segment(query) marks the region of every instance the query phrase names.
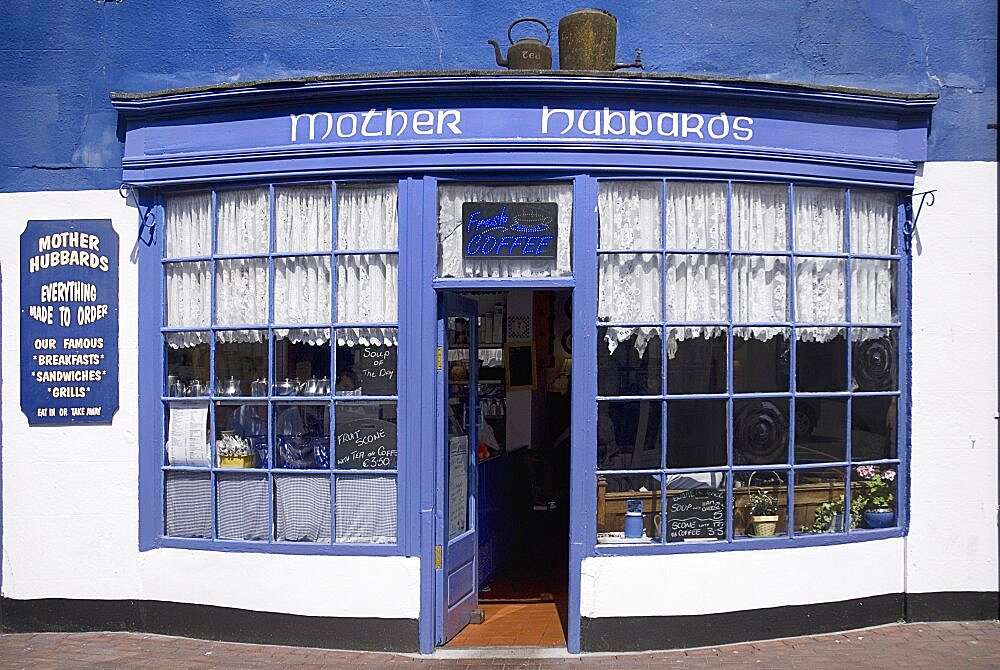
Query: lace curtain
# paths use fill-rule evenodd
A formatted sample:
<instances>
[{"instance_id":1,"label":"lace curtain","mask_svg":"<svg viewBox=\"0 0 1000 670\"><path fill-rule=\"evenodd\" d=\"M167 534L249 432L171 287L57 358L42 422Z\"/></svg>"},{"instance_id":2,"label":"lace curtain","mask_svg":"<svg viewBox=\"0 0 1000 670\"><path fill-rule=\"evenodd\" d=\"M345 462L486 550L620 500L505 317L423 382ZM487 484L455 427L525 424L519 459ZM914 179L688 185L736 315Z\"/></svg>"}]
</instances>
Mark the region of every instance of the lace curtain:
<instances>
[{"instance_id":1,"label":"lace curtain","mask_svg":"<svg viewBox=\"0 0 1000 670\"><path fill-rule=\"evenodd\" d=\"M726 184L706 182L670 182L666 191L666 248L693 252L668 254L665 267L667 321L693 324L668 327L668 354L673 355L680 340L696 337L710 338L724 333L724 326L711 323L728 321L726 210ZM767 324L786 322L789 317L789 260L784 256L741 254L732 256L732 321L758 324L734 328L734 335L746 339L768 340L785 329ZM661 184L654 182L602 182L599 190L600 247L603 251L627 249L644 250L660 247ZM660 321L659 254L602 254L599 259L599 319L612 322ZM787 187L758 184L734 184L732 191L732 249L736 251L787 252ZM797 321L809 323L843 322L846 318L846 261L841 258L797 257L795 267ZM838 189L801 187L794 189L795 250L824 253L844 252L844 192ZM852 318L855 323L887 324L895 321L895 261L852 259ZM851 251L857 254L888 254L893 251L896 211L895 196L890 193L854 190L851 199ZM655 327L609 327L606 338L610 352L636 333L636 346L641 356ZM844 333L838 326L814 326L797 329L800 340L826 342ZM885 328L856 328L854 339L869 339L885 334Z\"/></svg>"},{"instance_id":2,"label":"lace curtain","mask_svg":"<svg viewBox=\"0 0 1000 670\"><path fill-rule=\"evenodd\" d=\"M538 277L570 275L571 268L572 184L509 185L447 184L439 186L439 277ZM558 242L555 262L550 259L542 260L507 258L501 260L475 260L463 258L462 229L462 205L466 202L556 202L558 209Z\"/></svg>"},{"instance_id":3,"label":"lace curtain","mask_svg":"<svg viewBox=\"0 0 1000 670\"><path fill-rule=\"evenodd\" d=\"M300 256L281 256L274 259L274 323L305 326L329 323L331 316L332 189L327 184L275 188L275 250L280 253L301 252ZM397 254L342 255L337 258L337 316L343 322L393 322L397 320L398 269ZM393 185L338 188L337 250L394 250L398 248L397 186ZM217 325L263 325L268 323L268 261L264 258L217 259L215 316ZM268 254L270 222L268 189L243 189L218 192L216 246L218 255ZM211 310L210 262L190 261L166 264L167 327L208 328ZM166 204L167 256L176 258L206 256L211 254L211 197L209 193L168 197ZM339 344L396 344L396 328L356 327L338 330ZM276 337L318 345L329 341L329 328L275 328ZM219 342L258 342L266 340L266 328L218 330ZM208 330L167 334L166 341L172 347L189 347L210 341Z\"/></svg>"}]
</instances>

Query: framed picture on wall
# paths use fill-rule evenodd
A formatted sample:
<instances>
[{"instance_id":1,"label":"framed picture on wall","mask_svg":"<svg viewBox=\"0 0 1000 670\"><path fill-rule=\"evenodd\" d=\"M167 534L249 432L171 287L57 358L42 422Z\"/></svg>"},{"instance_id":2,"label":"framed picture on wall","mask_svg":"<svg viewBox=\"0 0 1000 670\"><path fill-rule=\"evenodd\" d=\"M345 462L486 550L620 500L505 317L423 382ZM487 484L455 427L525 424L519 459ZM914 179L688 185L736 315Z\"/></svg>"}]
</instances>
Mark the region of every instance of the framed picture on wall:
<instances>
[{"instance_id":1,"label":"framed picture on wall","mask_svg":"<svg viewBox=\"0 0 1000 670\"><path fill-rule=\"evenodd\" d=\"M505 367L506 373L506 388L511 391L524 390L534 390L538 384L535 376L536 364L534 342L508 342L504 349L504 355L507 363Z\"/></svg>"}]
</instances>

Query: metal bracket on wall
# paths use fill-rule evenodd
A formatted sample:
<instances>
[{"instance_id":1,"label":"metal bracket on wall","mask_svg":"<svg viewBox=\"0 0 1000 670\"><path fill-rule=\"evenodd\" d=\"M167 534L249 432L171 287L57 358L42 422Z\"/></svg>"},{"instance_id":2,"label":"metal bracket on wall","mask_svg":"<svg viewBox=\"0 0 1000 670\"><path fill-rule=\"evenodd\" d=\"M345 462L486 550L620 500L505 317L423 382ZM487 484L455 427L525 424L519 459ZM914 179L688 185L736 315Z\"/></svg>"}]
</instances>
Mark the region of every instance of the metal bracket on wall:
<instances>
[{"instance_id":1,"label":"metal bracket on wall","mask_svg":"<svg viewBox=\"0 0 1000 670\"><path fill-rule=\"evenodd\" d=\"M124 182L119 188L119 193L126 203L135 206L140 216L137 238L129 258L134 264L137 260L139 243L141 242L147 246L152 246L155 240L155 216L152 205L143 206L140 202L134 186Z\"/></svg>"},{"instance_id":2,"label":"metal bracket on wall","mask_svg":"<svg viewBox=\"0 0 1000 670\"><path fill-rule=\"evenodd\" d=\"M917 233L917 223L922 210L925 204L929 207L933 206L935 202L935 195L936 189L927 191L915 193L908 196L909 200L905 205L906 218L903 223L904 242L906 246L906 251L909 252L911 247L912 241ZM913 205L914 200L919 196L920 199L915 214Z\"/></svg>"}]
</instances>

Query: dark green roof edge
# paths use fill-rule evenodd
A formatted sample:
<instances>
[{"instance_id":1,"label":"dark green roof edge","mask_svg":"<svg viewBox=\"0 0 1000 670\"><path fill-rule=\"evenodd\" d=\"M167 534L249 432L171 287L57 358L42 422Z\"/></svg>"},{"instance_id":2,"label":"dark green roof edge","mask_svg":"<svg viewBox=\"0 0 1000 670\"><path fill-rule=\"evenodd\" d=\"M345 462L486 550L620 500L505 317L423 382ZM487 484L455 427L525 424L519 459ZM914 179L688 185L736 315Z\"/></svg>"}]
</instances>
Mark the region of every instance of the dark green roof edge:
<instances>
[{"instance_id":1,"label":"dark green roof edge","mask_svg":"<svg viewBox=\"0 0 1000 670\"><path fill-rule=\"evenodd\" d=\"M931 92L891 92L853 87L824 85L712 75L692 75L649 72L609 72L546 70L449 70L445 71L405 71L327 75L315 75L281 79L253 80L140 92L110 92L111 101L136 101L149 100L181 94L188 94L246 89L266 89L272 87L286 87L290 85L345 81L374 81L404 78L479 77L502 76L548 77L553 76L578 78L584 80L591 78L606 79L610 77L626 80L642 80L736 84L748 85L795 91L816 91L868 96L890 100L933 101L938 99L938 94Z\"/></svg>"}]
</instances>

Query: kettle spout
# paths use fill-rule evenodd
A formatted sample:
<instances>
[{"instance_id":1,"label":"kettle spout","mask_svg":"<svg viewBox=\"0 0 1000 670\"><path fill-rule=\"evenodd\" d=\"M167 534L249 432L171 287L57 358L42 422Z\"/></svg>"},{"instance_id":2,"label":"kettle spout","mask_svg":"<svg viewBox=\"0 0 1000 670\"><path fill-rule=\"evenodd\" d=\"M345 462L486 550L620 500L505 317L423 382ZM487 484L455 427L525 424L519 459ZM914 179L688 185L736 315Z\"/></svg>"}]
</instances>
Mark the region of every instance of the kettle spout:
<instances>
[{"instance_id":1,"label":"kettle spout","mask_svg":"<svg viewBox=\"0 0 1000 670\"><path fill-rule=\"evenodd\" d=\"M508 60L504 59L502 55L501 49L499 43L495 40L489 39L486 44L490 44L494 47L496 60L497 65L504 67L509 67Z\"/></svg>"},{"instance_id":2,"label":"kettle spout","mask_svg":"<svg viewBox=\"0 0 1000 670\"><path fill-rule=\"evenodd\" d=\"M644 69L644 65L641 59L642 48L636 48L636 55L634 63L615 63L612 68L615 70L627 68L633 68Z\"/></svg>"}]
</instances>

